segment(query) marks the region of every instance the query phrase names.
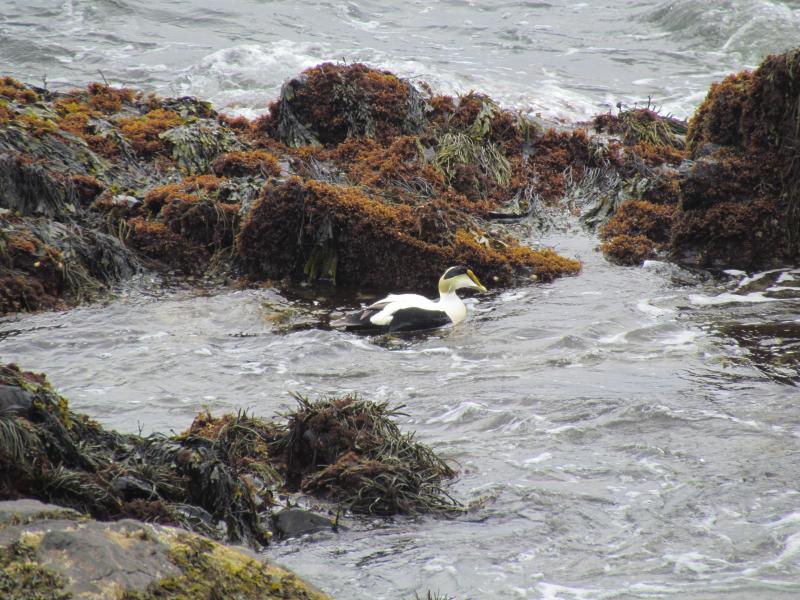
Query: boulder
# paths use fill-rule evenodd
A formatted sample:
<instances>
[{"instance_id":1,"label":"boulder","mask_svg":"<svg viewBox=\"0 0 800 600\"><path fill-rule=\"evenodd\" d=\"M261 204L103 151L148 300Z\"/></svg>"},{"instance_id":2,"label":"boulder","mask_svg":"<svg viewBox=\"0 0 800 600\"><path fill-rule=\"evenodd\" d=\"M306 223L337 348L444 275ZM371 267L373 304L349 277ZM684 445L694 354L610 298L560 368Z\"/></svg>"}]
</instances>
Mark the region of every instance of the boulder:
<instances>
[{"instance_id":1,"label":"boulder","mask_svg":"<svg viewBox=\"0 0 800 600\"><path fill-rule=\"evenodd\" d=\"M32 500L0 502L0 591L5 599L37 598L58 600L76 597L101 600L112 598L139 600L162 598L211 598L325 600L327 596L286 570L270 564L246 549L226 546L183 530L128 519L109 523L94 521L73 511Z\"/></svg>"}]
</instances>

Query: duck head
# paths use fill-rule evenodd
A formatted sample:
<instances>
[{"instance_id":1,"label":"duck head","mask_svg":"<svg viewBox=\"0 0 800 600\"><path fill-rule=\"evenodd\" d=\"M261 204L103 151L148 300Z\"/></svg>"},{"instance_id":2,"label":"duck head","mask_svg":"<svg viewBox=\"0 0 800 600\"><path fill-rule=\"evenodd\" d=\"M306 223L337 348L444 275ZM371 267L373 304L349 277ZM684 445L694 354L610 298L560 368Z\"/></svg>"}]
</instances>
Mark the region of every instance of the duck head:
<instances>
[{"instance_id":1,"label":"duck head","mask_svg":"<svg viewBox=\"0 0 800 600\"><path fill-rule=\"evenodd\" d=\"M488 291L480 282L471 269L461 266L455 266L447 269L440 279L438 285L439 293L442 294L452 293L459 289L476 289L483 293Z\"/></svg>"}]
</instances>

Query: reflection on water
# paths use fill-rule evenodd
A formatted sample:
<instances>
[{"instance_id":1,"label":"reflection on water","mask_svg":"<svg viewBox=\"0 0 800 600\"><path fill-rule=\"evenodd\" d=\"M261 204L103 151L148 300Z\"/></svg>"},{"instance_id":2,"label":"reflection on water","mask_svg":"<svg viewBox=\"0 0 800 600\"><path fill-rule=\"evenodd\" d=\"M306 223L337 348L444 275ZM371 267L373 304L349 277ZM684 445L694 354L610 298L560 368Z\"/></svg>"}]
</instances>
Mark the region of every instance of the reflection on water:
<instances>
[{"instance_id":1,"label":"reflection on water","mask_svg":"<svg viewBox=\"0 0 800 600\"><path fill-rule=\"evenodd\" d=\"M730 338L742 361L751 364L768 376L787 385L800 385L800 279L800 269L779 269L749 275L736 271L727 272L731 279L728 284L729 289L715 294L690 294L690 302L701 307L709 326L721 335Z\"/></svg>"},{"instance_id":2,"label":"reflection on water","mask_svg":"<svg viewBox=\"0 0 800 600\"><path fill-rule=\"evenodd\" d=\"M661 598L793 598L800 594L800 524L797 459L800 416L797 412L799 271L783 270L759 274L729 273L717 279L660 262L641 268L624 268L606 264L585 234L560 234L549 240L560 252L582 258L582 275L514 290L498 290L469 300L470 318L460 326L425 335L373 339L326 329L329 312L346 310L370 298L335 297L307 288L289 299L272 290L223 291L213 294L183 291L131 292L106 305L4 320L0 325L0 357L46 373L77 408L122 431L182 431L203 406L215 412L246 408L262 416L291 407L290 391L315 394L350 392L405 405L402 425L441 452L461 473L451 492L473 508L460 519L347 520L348 530L270 547L267 553L341 598L399 598L430 588L461 598Z\"/></svg>"}]
</instances>

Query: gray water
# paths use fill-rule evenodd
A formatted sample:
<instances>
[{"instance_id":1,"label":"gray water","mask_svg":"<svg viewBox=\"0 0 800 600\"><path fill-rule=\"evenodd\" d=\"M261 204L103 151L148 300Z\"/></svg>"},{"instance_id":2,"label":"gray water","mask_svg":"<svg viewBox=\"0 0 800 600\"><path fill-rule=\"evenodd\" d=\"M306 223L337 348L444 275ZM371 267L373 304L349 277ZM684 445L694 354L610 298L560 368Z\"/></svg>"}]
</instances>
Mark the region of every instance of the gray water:
<instances>
[{"instance_id":1,"label":"gray water","mask_svg":"<svg viewBox=\"0 0 800 600\"><path fill-rule=\"evenodd\" d=\"M234 113L257 114L276 96L282 80L324 60L360 61L424 80L442 92L484 91L507 105L555 116L585 117L613 108L618 101L630 104L651 99L666 112L688 117L705 94L710 82L732 71L758 64L767 53L782 51L797 43L800 31L800 2L796 0L584 0L409 0L401 2L382 0L227 0L2 0L0 11L0 59L5 71L26 81L62 88L105 78L114 84L155 90L164 94L191 94L214 100L218 107Z\"/></svg>"},{"instance_id":2,"label":"gray water","mask_svg":"<svg viewBox=\"0 0 800 600\"><path fill-rule=\"evenodd\" d=\"M337 598L396 599L433 589L460 599L731 598L800 598L800 268L757 273L695 274L658 261L635 269L611 265L595 250L597 239L575 226L536 239L584 262L580 276L475 297L465 324L426 336L377 341L324 328L330 308L327 298L290 299L273 290L180 290L146 276L131 283L106 304L0 320L0 359L45 372L76 409L126 432L182 431L203 406L216 413L245 408L265 417L292 407L291 390L311 395L352 391L405 406L401 423L459 468L451 493L472 509L457 519L346 520L347 530L273 545L265 555L295 570ZM484 90L505 104L575 119L650 96L674 114L690 114L712 81L796 42L800 15L798 2L737 1L611 2L456 1L362 2L211 0L144 2L113 0L49 2L3 0L0 18L0 57L7 72L32 83L46 74L49 87L85 84L102 74L112 83L212 98L221 109L249 114L262 111L284 78L324 59L361 60L426 80L442 91Z\"/></svg>"}]
</instances>

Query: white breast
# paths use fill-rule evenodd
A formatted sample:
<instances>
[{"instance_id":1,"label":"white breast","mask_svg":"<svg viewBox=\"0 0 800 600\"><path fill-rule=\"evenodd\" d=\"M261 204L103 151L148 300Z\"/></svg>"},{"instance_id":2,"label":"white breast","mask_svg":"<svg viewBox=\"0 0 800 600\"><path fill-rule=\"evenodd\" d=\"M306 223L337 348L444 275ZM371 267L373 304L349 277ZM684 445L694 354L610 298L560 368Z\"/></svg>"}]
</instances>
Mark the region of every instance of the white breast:
<instances>
[{"instance_id":1,"label":"white breast","mask_svg":"<svg viewBox=\"0 0 800 600\"><path fill-rule=\"evenodd\" d=\"M461 299L457 295L454 291L450 293L443 294L437 304L438 306L438 310L444 310L454 324L461 322L465 319L467 312L466 307Z\"/></svg>"}]
</instances>

